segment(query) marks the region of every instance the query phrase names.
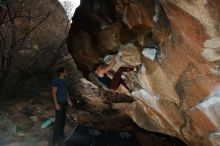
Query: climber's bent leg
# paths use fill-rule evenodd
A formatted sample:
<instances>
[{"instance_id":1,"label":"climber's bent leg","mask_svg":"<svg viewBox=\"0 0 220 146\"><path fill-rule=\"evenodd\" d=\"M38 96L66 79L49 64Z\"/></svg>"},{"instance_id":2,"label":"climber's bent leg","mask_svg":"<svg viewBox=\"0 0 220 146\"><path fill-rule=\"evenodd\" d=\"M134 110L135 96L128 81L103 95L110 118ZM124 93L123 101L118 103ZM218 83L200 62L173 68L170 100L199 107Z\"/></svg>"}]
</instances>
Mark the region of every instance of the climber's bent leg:
<instances>
[{"instance_id":1,"label":"climber's bent leg","mask_svg":"<svg viewBox=\"0 0 220 146\"><path fill-rule=\"evenodd\" d=\"M134 71L134 68L132 67L120 67L116 73L114 74L113 78L109 87L110 89L117 90L121 83L126 89L127 87L128 91L129 89L127 85L121 77L122 73L125 72Z\"/></svg>"}]
</instances>

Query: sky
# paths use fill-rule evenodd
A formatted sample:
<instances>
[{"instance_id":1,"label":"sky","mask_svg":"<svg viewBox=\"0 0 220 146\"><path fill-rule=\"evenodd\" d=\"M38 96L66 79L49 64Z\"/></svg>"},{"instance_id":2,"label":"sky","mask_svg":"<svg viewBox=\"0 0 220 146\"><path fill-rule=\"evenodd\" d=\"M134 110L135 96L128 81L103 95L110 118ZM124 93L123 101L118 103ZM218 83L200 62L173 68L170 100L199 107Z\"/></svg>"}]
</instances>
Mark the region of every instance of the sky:
<instances>
[{"instance_id":1,"label":"sky","mask_svg":"<svg viewBox=\"0 0 220 146\"><path fill-rule=\"evenodd\" d=\"M59 0L61 4L62 4L64 8L67 12L68 17L71 21L71 19L74 13L76 8L79 6L80 2L80 0Z\"/></svg>"}]
</instances>

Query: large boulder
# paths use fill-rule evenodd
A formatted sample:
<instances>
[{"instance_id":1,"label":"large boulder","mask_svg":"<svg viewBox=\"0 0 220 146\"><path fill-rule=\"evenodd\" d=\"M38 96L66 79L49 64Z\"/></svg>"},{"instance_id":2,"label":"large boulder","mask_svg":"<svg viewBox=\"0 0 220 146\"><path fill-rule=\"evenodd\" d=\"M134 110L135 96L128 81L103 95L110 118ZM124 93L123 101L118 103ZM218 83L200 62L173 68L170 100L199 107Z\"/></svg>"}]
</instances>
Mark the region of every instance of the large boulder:
<instances>
[{"instance_id":1,"label":"large boulder","mask_svg":"<svg viewBox=\"0 0 220 146\"><path fill-rule=\"evenodd\" d=\"M1 63L0 72L0 82L1 86L0 93L0 99L8 99L18 95L23 96L29 96L26 94L32 95L38 92L39 88L35 88L41 86L48 78L45 73L62 60L68 53L65 42L70 26L69 20L64 9L58 0L53 1L51 0L43 0L37 1L31 0L29 1L6 1L1 3L1 22L0 26L1 38L1 54L0 65ZM11 16L14 19L10 19Z\"/></svg>"},{"instance_id":2,"label":"large boulder","mask_svg":"<svg viewBox=\"0 0 220 146\"><path fill-rule=\"evenodd\" d=\"M185 0L178 1L174 0L169 1L165 0L158 1L142 0L95 0L97 1L84 0L80 6L76 11L70 31L68 41L68 47L79 68L88 80L94 64L102 60L109 54L120 54L121 58L114 69L116 71L119 66L124 65L136 65L140 63L145 65L138 74L128 73L126 82L135 90L132 94L134 102L112 103L111 107L120 111L125 112L141 127L147 130L163 133L178 137L190 145L199 146L220 145L219 140L219 122L220 118L219 113L219 88L218 84L219 80L219 61L220 57L219 52L220 43L219 38L219 20L219 10L220 2L216 0L191 1ZM154 60L149 59L144 51L147 48L151 48L156 46L157 55ZM94 94L90 94L89 105L97 106L97 100L92 100L91 96L101 96ZM104 104L103 99L98 98L100 103ZM89 95L82 95L86 98Z\"/></svg>"}]
</instances>

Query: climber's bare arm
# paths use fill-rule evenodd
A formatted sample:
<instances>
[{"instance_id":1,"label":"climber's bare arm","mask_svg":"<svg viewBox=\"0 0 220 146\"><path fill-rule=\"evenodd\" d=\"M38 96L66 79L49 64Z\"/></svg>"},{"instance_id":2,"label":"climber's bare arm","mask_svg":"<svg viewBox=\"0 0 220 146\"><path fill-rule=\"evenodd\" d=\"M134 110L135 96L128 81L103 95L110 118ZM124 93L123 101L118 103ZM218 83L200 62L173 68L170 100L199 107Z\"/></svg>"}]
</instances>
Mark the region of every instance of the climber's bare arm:
<instances>
[{"instance_id":1,"label":"climber's bare arm","mask_svg":"<svg viewBox=\"0 0 220 146\"><path fill-rule=\"evenodd\" d=\"M113 69L113 68L116 63L116 61L115 57L114 57L111 62L108 66L102 69L101 68L101 72L100 70L101 74L104 74Z\"/></svg>"}]
</instances>

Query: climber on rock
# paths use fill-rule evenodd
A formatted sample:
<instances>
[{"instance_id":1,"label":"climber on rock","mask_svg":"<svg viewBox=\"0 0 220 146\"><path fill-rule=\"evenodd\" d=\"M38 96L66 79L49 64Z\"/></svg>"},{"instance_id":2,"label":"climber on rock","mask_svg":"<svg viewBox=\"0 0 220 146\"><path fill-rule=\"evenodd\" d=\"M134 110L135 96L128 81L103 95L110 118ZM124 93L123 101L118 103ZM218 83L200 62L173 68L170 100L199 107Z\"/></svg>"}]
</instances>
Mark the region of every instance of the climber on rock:
<instances>
[{"instance_id":1,"label":"climber on rock","mask_svg":"<svg viewBox=\"0 0 220 146\"><path fill-rule=\"evenodd\" d=\"M107 76L107 72L108 72L113 69L114 65L116 64L116 60L115 57L114 57L111 62L111 63L107 65L107 64L102 63L96 64L94 65L94 69L96 77L98 80L100 82L106 87L109 89L114 90L114 91L118 89L121 84L131 93L132 91L127 85L123 79L121 77L124 72L134 71L137 72L139 71L142 65L140 65L133 67L120 67L115 74L114 73L112 80L111 78Z\"/></svg>"}]
</instances>

